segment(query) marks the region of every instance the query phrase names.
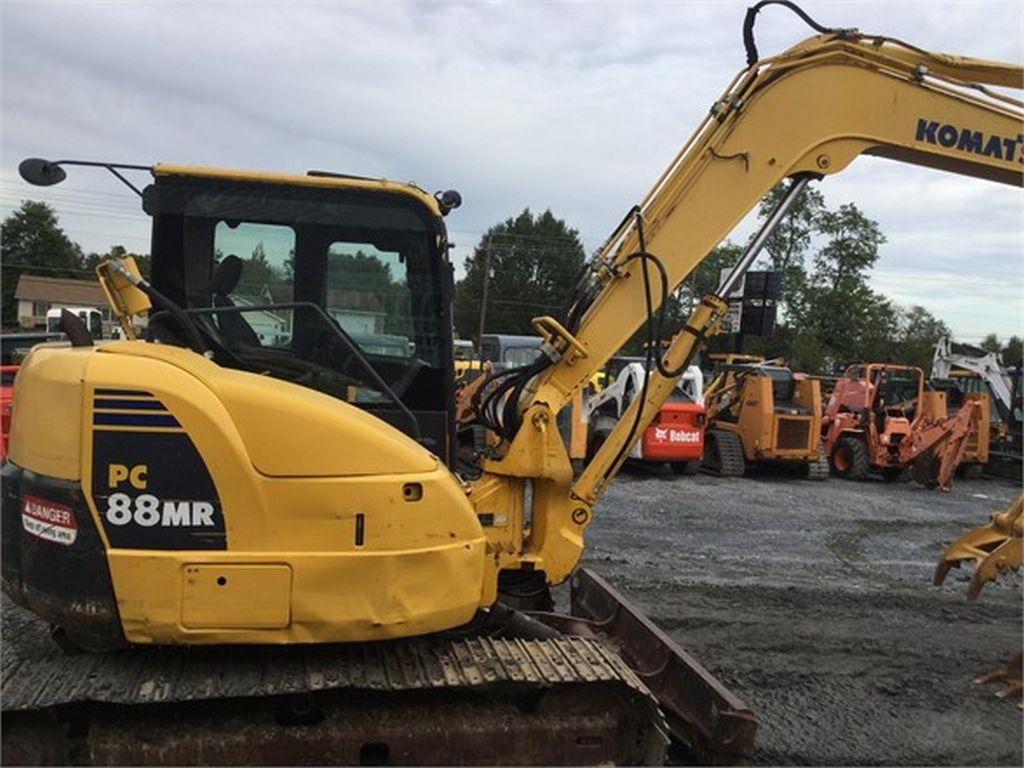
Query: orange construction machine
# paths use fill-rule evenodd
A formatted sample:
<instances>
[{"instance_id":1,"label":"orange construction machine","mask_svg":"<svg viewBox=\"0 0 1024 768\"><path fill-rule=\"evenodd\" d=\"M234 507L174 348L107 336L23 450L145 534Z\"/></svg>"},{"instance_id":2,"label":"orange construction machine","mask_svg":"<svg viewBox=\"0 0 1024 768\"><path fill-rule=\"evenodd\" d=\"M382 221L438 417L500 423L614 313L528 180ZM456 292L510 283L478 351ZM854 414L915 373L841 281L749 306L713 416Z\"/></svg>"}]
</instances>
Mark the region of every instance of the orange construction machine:
<instances>
[{"instance_id":1,"label":"orange construction machine","mask_svg":"<svg viewBox=\"0 0 1024 768\"><path fill-rule=\"evenodd\" d=\"M977 399L966 400L954 416L948 416L945 392L925 391L923 370L915 367L872 363L850 366L836 385L825 411L823 422L824 445L834 475L850 479L863 479L870 468L879 471L886 480L897 480L908 467L913 479L925 486L949 489L953 473L962 460L972 433L976 434L985 404Z\"/></svg>"},{"instance_id":2,"label":"orange construction machine","mask_svg":"<svg viewBox=\"0 0 1024 768\"><path fill-rule=\"evenodd\" d=\"M716 363L715 377L705 392L704 402L708 427L703 465L707 471L724 476L742 476L749 463L798 466L808 479L825 480L828 476L828 466L820 450L821 418L820 382L783 365L781 360L766 361L762 358L749 355L727 354L710 356Z\"/></svg>"}]
</instances>

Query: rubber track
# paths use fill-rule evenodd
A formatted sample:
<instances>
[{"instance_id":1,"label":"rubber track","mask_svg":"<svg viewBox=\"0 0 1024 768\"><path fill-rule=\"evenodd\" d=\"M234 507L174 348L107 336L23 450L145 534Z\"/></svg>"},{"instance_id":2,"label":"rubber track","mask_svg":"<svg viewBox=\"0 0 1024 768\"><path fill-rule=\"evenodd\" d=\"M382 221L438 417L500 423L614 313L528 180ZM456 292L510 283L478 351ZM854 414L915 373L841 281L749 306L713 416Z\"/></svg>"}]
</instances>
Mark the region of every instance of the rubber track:
<instances>
[{"instance_id":1,"label":"rubber track","mask_svg":"<svg viewBox=\"0 0 1024 768\"><path fill-rule=\"evenodd\" d=\"M102 654L65 655L49 638L46 625L34 616L3 597L2 710L41 710L56 705L88 701L116 704L148 704L275 695L345 688L369 691L390 691L521 686L545 688L574 683L620 684L638 707L647 707L656 730L667 732L663 717L651 693L616 653L598 640L571 636L540 640L479 637L456 639L437 637L347 645L178 647L137 648Z\"/></svg>"},{"instance_id":2,"label":"rubber track","mask_svg":"<svg viewBox=\"0 0 1024 768\"><path fill-rule=\"evenodd\" d=\"M813 461L808 463L807 468L807 479L814 480L828 480L830 473L830 466L828 460L823 451L819 449L818 457Z\"/></svg>"},{"instance_id":3,"label":"rubber track","mask_svg":"<svg viewBox=\"0 0 1024 768\"><path fill-rule=\"evenodd\" d=\"M735 477L742 476L745 471L746 462L741 441L738 435L722 430L711 430L717 445L722 469L717 470L706 468L709 473L725 477Z\"/></svg>"}]
</instances>

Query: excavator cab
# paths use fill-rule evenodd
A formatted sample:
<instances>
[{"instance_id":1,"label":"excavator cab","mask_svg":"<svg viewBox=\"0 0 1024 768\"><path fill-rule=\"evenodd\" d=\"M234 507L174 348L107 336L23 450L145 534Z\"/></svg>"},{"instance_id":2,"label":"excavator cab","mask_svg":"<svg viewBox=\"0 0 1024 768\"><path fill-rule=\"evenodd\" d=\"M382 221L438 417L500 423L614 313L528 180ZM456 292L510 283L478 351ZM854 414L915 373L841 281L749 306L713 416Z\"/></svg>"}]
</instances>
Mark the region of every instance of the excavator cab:
<instances>
[{"instance_id":1,"label":"excavator cab","mask_svg":"<svg viewBox=\"0 0 1024 768\"><path fill-rule=\"evenodd\" d=\"M157 165L152 184L143 190L143 208L152 218L152 285L190 315L218 365L262 373L311 388L358 406L409 435L447 462L452 459L454 390L450 308L452 284L445 228L437 205L429 195L403 194L378 182L379 189L356 187L326 175L295 176L239 173ZM154 313L147 333L150 340L185 346L185 335L167 312Z\"/></svg>"}]
</instances>

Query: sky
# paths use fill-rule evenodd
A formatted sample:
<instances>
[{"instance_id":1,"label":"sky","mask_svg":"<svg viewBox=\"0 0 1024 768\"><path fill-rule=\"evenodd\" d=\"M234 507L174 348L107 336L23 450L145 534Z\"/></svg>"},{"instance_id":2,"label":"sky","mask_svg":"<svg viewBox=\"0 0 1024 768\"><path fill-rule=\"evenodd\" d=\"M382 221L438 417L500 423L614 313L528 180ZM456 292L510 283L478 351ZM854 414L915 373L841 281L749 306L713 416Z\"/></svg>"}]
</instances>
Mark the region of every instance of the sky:
<instances>
[{"instance_id":1,"label":"sky","mask_svg":"<svg viewBox=\"0 0 1024 768\"><path fill-rule=\"evenodd\" d=\"M17 177L17 163L27 155L147 164L158 161L291 172L322 169L415 182L429 191L456 188L464 205L447 217L457 269L487 227L524 209L550 210L579 230L588 252L596 249L633 203L642 196L744 62L741 29L746 1L515 3L335 2L0 2L0 213L5 214L28 198L52 203L70 237L88 251L104 251L114 244L148 252L149 224L132 192L101 170L71 169L66 183L49 189L30 187ZM1024 199L1017 189L866 156L819 186L830 206L852 201L880 225L888 240L870 279L875 288L903 305L920 304L945 321L962 341L1024 333ZM929 50L1014 62L1024 62L1024 11L1020 2L805 2L800 3L818 22L897 37ZM762 55L783 50L811 33L795 16L780 8L766 8L758 17L757 38ZM731 236L741 242L754 228L749 216Z\"/></svg>"}]
</instances>

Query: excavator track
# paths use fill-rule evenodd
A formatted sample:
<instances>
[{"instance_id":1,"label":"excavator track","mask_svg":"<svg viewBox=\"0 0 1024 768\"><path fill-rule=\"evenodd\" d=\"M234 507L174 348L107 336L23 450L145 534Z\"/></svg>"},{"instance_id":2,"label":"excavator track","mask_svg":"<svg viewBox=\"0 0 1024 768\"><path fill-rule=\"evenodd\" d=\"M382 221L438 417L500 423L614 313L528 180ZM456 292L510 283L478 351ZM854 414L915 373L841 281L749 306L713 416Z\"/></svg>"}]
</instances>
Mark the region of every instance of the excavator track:
<instances>
[{"instance_id":1,"label":"excavator track","mask_svg":"<svg viewBox=\"0 0 1024 768\"><path fill-rule=\"evenodd\" d=\"M3 690L4 764L268 764L345 763L349 764L660 763L665 756L667 727L654 698L627 665L600 640L568 636L537 640L483 637L423 639L337 646L181 648L134 649L111 653L66 655L50 640L46 624L4 599Z\"/></svg>"},{"instance_id":2,"label":"excavator track","mask_svg":"<svg viewBox=\"0 0 1024 768\"><path fill-rule=\"evenodd\" d=\"M733 762L751 748L756 724L751 712L691 658L660 635L597 576L582 569L572 594L580 615L561 618L573 625L555 636L539 639L474 633L467 636L439 635L400 641L339 645L178 647L133 648L116 652L67 654L52 640L47 623L3 597L2 698L4 764L478 764L661 764L671 740L707 762Z\"/></svg>"}]
</instances>

